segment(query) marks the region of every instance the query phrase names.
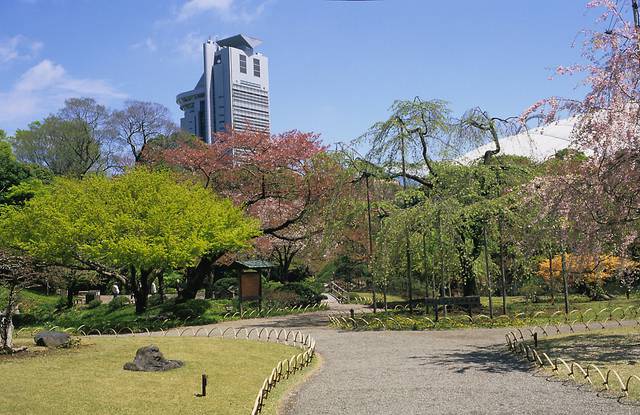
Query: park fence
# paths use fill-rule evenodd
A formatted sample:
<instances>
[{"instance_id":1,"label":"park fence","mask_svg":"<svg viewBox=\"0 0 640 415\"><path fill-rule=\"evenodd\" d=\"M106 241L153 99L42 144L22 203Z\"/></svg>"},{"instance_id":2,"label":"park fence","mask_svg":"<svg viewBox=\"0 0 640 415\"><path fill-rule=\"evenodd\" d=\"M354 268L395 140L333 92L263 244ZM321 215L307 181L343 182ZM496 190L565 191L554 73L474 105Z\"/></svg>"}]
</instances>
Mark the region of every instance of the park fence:
<instances>
[{"instance_id":1,"label":"park fence","mask_svg":"<svg viewBox=\"0 0 640 415\"><path fill-rule=\"evenodd\" d=\"M403 314L410 310L408 306L396 306L393 310L393 315L382 313L378 315L369 312L353 313L337 313L329 316L330 324L337 328L355 330L422 330L471 326L492 327L523 326L534 325L546 335L548 331L560 332L560 325L568 327L572 331L583 328L589 331L593 325L603 329L611 325L622 326L622 321L636 321L640 326L640 308L632 306L611 308L607 307L597 310L590 308L583 311L579 310L573 310L566 314L562 311L549 312L539 311L530 314L522 313L517 313L513 315L502 315L492 318L483 314L471 315L460 314L453 317L441 316L437 322L427 315L418 315L425 309L414 309L415 313L409 316Z\"/></svg>"},{"instance_id":2,"label":"park fence","mask_svg":"<svg viewBox=\"0 0 640 415\"><path fill-rule=\"evenodd\" d=\"M565 376L575 382L586 382L599 392L608 392L613 393L617 390L620 394L615 398L622 403L630 403L634 405L640 405L637 401L622 401L629 398L633 386L636 395L640 396L640 377L636 375L630 375L625 378L617 371L612 368L607 369L603 363L580 363L552 355L537 349L538 335L548 336L549 327L535 327L525 329L526 335L521 329L516 329L505 334L507 349L513 353L524 358L537 368L551 371L551 376ZM576 333L576 325L559 325L555 324L552 326L556 334L563 333ZM624 326L630 324L634 326L640 326L640 320L616 320L619 326ZM586 332L595 328L584 322L578 329L582 329ZM600 322L596 329L603 329L607 326Z\"/></svg>"}]
</instances>

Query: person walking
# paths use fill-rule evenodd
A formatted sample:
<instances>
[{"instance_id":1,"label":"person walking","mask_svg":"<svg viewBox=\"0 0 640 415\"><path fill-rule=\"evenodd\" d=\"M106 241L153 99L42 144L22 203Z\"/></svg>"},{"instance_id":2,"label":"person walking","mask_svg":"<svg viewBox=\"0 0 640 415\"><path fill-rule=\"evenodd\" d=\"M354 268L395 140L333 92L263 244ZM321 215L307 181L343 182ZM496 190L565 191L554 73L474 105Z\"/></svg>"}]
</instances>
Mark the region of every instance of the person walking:
<instances>
[{"instance_id":1,"label":"person walking","mask_svg":"<svg viewBox=\"0 0 640 415\"><path fill-rule=\"evenodd\" d=\"M120 290L117 284L118 283L114 283L112 287L112 293L114 298L115 298L120 294Z\"/></svg>"}]
</instances>

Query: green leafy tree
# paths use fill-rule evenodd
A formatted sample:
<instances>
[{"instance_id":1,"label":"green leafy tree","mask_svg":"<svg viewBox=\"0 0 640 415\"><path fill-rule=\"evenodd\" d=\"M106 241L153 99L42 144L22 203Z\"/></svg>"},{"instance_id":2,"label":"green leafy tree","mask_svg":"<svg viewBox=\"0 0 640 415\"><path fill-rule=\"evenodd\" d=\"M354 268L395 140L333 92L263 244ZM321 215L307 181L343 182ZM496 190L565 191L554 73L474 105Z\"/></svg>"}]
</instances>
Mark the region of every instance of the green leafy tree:
<instances>
[{"instance_id":1,"label":"green leafy tree","mask_svg":"<svg viewBox=\"0 0 640 415\"><path fill-rule=\"evenodd\" d=\"M31 188L51 179L51 173L45 169L38 166L25 163L18 161L13 153L11 145L8 138L3 130L0 130L0 204L11 204L20 203L30 197L32 194Z\"/></svg>"},{"instance_id":2,"label":"green leafy tree","mask_svg":"<svg viewBox=\"0 0 640 415\"><path fill-rule=\"evenodd\" d=\"M257 222L248 218L228 200L217 197L210 191L190 182L178 182L170 172L153 172L144 168L137 168L114 178L98 176L81 179L57 178L52 185L38 193L21 208L7 206L0 217L0 244L23 250L35 257L50 264L95 271L126 283L136 299L136 310L139 314L145 310L152 276L156 270L181 269L195 265L203 255L232 251L245 247L249 238L259 234Z\"/></svg>"}]
</instances>

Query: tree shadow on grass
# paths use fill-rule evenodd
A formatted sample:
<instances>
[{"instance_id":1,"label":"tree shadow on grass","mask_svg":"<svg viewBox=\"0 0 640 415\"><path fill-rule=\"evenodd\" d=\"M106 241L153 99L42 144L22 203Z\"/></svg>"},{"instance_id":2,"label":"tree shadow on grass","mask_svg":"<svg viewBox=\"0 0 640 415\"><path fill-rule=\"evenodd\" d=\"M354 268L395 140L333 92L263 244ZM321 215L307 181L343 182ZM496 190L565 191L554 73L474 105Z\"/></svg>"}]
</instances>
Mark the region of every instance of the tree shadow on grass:
<instances>
[{"instance_id":1,"label":"tree shadow on grass","mask_svg":"<svg viewBox=\"0 0 640 415\"><path fill-rule=\"evenodd\" d=\"M530 363L509 353L500 346L475 346L467 350L455 350L439 355L410 356L409 359L416 359L420 361L419 366L431 366L446 367L451 371L456 373L463 374L468 371L478 371L488 373L507 373L516 371L525 372L530 371L531 367Z\"/></svg>"},{"instance_id":2,"label":"tree shadow on grass","mask_svg":"<svg viewBox=\"0 0 640 415\"><path fill-rule=\"evenodd\" d=\"M585 334L573 335L559 338L545 339L540 343L540 349L551 355L566 356L570 356L581 361L593 361L603 363L620 363L634 365L638 364L640 360L640 336L635 334L618 335L614 334L587 333Z\"/></svg>"}]
</instances>

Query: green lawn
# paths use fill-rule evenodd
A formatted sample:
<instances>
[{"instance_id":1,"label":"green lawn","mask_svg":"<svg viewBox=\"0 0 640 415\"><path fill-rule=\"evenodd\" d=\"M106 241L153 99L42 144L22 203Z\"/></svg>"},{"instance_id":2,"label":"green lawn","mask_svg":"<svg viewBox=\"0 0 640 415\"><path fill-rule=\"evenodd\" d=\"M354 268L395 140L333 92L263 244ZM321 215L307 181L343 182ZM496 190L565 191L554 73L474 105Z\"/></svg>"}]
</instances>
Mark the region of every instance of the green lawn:
<instances>
[{"instance_id":1,"label":"green lawn","mask_svg":"<svg viewBox=\"0 0 640 415\"><path fill-rule=\"evenodd\" d=\"M350 292L350 295L353 300L358 297L365 299L365 301L359 301L358 303L372 304L372 296L371 292ZM387 302L399 302L406 301L402 296L393 294L387 294ZM376 292L376 299L379 304L382 303L384 298L382 292Z\"/></svg>"},{"instance_id":2,"label":"green lawn","mask_svg":"<svg viewBox=\"0 0 640 415\"><path fill-rule=\"evenodd\" d=\"M27 327L48 327L57 326L61 328L77 328L82 326L85 332L95 329L103 331L113 328L117 331L127 328L138 331L166 329L179 326L212 324L224 320L236 320L240 318L237 308L237 300L191 300L178 304L171 300L162 305L150 305L144 314L136 314L134 305L125 305L117 309L113 309L106 303L90 309L85 305L79 305L69 309L56 310L56 306L60 299L60 296L47 296L24 289L20 295L20 314L14 318L14 323L18 328ZM262 310L262 316L269 312L268 316L274 316L299 313L304 312L304 308L293 310L265 304ZM245 318L254 318L258 316L258 310L256 304L245 304ZM0 307L3 297L3 292L0 288ZM324 307L319 305L315 310Z\"/></svg>"},{"instance_id":3,"label":"green lawn","mask_svg":"<svg viewBox=\"0 0 640 415\"><path fill-rule=\"evenodd\" d=\"M548 313L552 313L556 311L564 311L564 301L562 296L556 296L553 305L548 297L540 297L538 302L534 303L521 296L509 296L507 299L507 310L508 314L524 313L528 315L531 315L539 311L544 311ZM621 295L610 301L591 301L588 297L581 295L569 295L569 309L584 311L590 308L597 311L607 308L612 309L618 307L625 308L629 306L640 307L640 296L636 294L627 300L625 296ZM493 297L494 312L498 314L502 314L502 296L497 297ZM486 296L481 298L481 302L485 310L488 312L489 300Z\"/></svg>"},{"instance_id":4,"label":"green lawn","mask_svg":"<svg viewBox=\"0 0 640 415\"><path fill-rule=\"evenodd\" d=\"M545 352L552 358L564 358L570 366L572 361L578 362L585 370L589 364L593 364L600 368L605 376L609 369L615 369L620 375L624 383L630 375L640 376L640 355L638 351L640 347L640 330L634 326L615 329L597 330L585 333L555 336L541 339L539 343L538 352ZM630 396L635 399L640 399L640 382L633 381L630 390ZM610 384L614 391L620 391L619 382L613 376L610 380ZM598 374L592 371L592 379L597 386L601 387L602 381ZM577 380L586 382L582 376L576 376Z\"/></svg>"},{"instance_id":5,"label":"green lawn","mask_svg":"<svg viewBox=\"0 0 640 415\"><path fill-rule=\"evenodd\" d=\"M0 415L45 413L52 414L162 414L167 413L212 414L245 414L251 411L258 390L277 362L299 353L299 349L279 344L244 340L232 340L201 338L140 337L121 337L116 338L83 338L83 346L77 349L48 351L24 357L19 356L0 357L0 372L11 380L4 383L0 399ZM137 348L150 344L158 345L166 358L183 360L186 364L183 368L163 373L130 372L122 369L124 363L133 359ZM270 413L274 413L278 398L297 381L295 377L286 384L279 384L268 400ZM204 398L194 397L200 388L200 377L204 370L209 376L208 396ZM20 339L17 344L26 344L28 340ZM304 377L304 371L296 377Z\"/></svg>"}]
</instances>

